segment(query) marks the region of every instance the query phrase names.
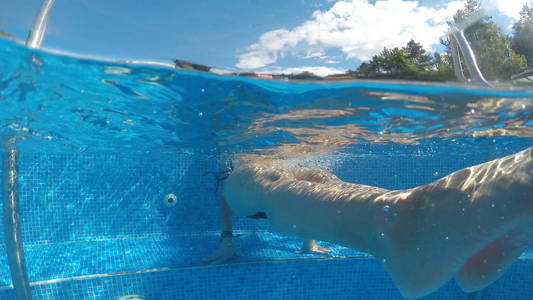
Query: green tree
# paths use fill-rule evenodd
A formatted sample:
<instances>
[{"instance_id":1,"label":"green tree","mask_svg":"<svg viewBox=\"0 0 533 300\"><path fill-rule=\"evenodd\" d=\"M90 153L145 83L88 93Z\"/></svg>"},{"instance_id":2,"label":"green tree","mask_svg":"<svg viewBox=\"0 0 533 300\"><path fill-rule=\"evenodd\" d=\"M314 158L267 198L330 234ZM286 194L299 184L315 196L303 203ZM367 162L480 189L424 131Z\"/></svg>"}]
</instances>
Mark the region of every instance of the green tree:
<instances>
[{"instance_id":1,"label":"green tree","mask_svg":"<svg viewBox=\"0 0 533 300\"><path fill-rule=\"evenodd\" d=\"M359 67L357 71L350 71L348 72L350 76L370 77L374 77L376 76L376 72L374 68L368 63L367 62L363 62Z\"/></svg>"},{"instance_id":2,"label":"green tree","mask_svg":"<svg viewBox=\"0 0 533 300\"><path fill-rule=\"evenodd\" d=\"M435 52L432 63L433 70L430 73L432 77L436 80L451 80L455 79L455 75L453 69L451 54L447 53L442 53Z\"/></svg>"},{"instance_id":3,"label":"green tree","mask_svg":"<svg viewBox=\"0 0 533 300\"><path fill-rule=\"evenodd\" d=\"M305 71L297 74L293 74L289 77L292 79L299 80L320 80L323 78L313 73L308 71Z\"/></svg>"},{"instance_id":4,"label":"green tree","mask_svg":"<svg viewBox=\"0 0 533 300\"><path fill-rule=\"evenodd\" d=\"M428 55L426 51L421 44L418 43L413 40L410 40L407 45L407 46L403 48L406 53L406 58L416 67L417 71L426 71L430 70L432 61L432 56Z\"/></svg>"},{"instance_id":5,"label":"green tree","mask_svg":"<svg viewBox=\"0 0 533 300\"><path fill-rule=\"evenodd\" d=\"M517 53L525 56L529 68L533 68L533 8L528 6L527 4L524 4L520 13L520 18L518 22L514 24L513 29L513 33L514 33L511 44L511 48Z\"/></svg>"},{"instance_id":6,"label":"green tree","mask_svg":"<svg viewBox=\"0 0 533 300\"><path fill-rule=\"evenodd\" d=\"M477 0L468 0L464 8L459 10L454 16L454 20L456 24L471 24L464 31L466 38L470 43L476 56L479 67L485 77L490 80L508 79L514 74L519 73L527 69L527 63L524 56L516 53L511 47L511 40L491 19L491 17L483 17L477 21L476 18L480 15L481 5Z\"/></svg>"},{"instance_id":7,"label":"green tree","mask_svg":"<svg viewBox=\"0 0 533 300\"><path fill-rule=\"evenodd\" d=\"M467 0L463 8L458 10L453 17L454 23L459 25L463 25L468 24L470 28L479 27L483 25L483 22L489 22L491 17L485 16L478 20L476 20L480 14L483 10L481 3L476 0Z\"/></svg>"},{"instance_id":8,"label":"green tree","mask_svg":"<svg viewBox=\"0 0 533 300\"><path fill-rule=\"evenodd\" d=\"M450 80L454 78L450 55L446 53L443 54L435 53L431 55L425 50L421 44L411 40L405 47L389 49L385 48L380 54L376 55L368 62L363 62L356 72L352 72L351 76L367 77L374 78L391 78L402 79L439 81Z\"/></svg>"},{"instance_id":9,"label":"green tree","mask_svg":"<svg viewBox=\"0 0 533 300\"><path fill-rule=\"evenodd\" d=\"M389 77L411 79L417 78L421 73L431 70L432 58L424 49L422 45L411 39L405 47L389 49L385 48L380 54L373 57L368 64L362 64L358 70L360 73L380 75L382 77Z\"/></svg>"}]
</instances>

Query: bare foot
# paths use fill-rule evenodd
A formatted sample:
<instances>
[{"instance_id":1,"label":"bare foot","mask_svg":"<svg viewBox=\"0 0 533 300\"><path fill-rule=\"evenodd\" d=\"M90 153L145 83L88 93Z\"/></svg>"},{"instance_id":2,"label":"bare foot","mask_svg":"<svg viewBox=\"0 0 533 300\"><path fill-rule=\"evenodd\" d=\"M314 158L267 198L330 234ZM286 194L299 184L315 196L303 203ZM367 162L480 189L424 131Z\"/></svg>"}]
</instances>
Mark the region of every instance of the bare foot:
<instances>
[{"instance_id":1,"label":"bare foot","mask_svg":"<svg viewBox=\"0 0 533 300\"><path fill-rule=\"evenodd\" d=\"M301 254L305 253L312 254L320 254L325 255L329 254L332 250L330 248L326 248L321 246L317 244L315 240L307 240L305 241L304 241L300 250L296 251L296 253Z\"/></svg>"},{"instance_id":2,"label":"bare foot","mask_svg":"<svg viewBox=\"0 0 533 300\"><path fill-rule=\"evenodd\" d=\"M214 254L204 259L204 261L209 262L212 264L220 264L224 263L235 257L243 256L237 250L237 248L234 242L233 237L228 237L222 239L220 247Z\"/></svg>"}]
</instances>

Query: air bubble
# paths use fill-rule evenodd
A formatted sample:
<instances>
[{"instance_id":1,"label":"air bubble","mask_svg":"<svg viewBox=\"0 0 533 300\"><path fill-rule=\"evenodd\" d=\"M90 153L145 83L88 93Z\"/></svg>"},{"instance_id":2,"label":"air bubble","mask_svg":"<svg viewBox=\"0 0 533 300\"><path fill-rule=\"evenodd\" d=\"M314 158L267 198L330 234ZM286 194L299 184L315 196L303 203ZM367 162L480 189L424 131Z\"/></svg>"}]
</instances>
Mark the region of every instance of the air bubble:
<instances>
[{"instance_id":1,"label":"air bubble","mask_svg":"<svg viewBox=\"0 0 533 300\"><path fill-rule=\"evenodd\" d=\"M439 175L438 171L436 171L432 174L436 177Z\"/></svg>"},{"instance_id":2,"label":"air bubble","mask_svg":"<svg viewBox=\"0 0 533 300\"><path fill-rule=\"evenodd\" d=\"M198 115L200 117L204 116L203 115L203 112L199 112Z\"/></svg>"},{"instance_id":3,"label":"air bubble","mask_svg":"<svg viewBox=\"0 0 533 300\"><path fill-rule=\"evenodd\" d=\"M471 114L475 114L476 112L477 111L473 108L471 108L470 111Z\"/></svg>"}]
</instances>

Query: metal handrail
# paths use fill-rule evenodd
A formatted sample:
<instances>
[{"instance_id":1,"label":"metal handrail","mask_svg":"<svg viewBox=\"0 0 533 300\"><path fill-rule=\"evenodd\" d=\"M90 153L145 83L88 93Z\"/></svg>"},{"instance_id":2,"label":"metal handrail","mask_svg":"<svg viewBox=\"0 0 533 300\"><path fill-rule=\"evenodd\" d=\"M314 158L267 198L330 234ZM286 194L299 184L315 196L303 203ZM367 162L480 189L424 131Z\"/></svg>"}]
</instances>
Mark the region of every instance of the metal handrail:
<instances>
[{"instance_id":1,"label":"metal handrail","mask_svg":"<svg viewBox=\"0 0 533 300\"><path fill-rule=\"evenodd\" d=\"M492 87L492 84L485 79L479 68L475 54L470 44L464 34L464 30L468 28L485 17L485 11L481 9L471 14L468 18L454 24L448 23L450 28L449 33L450 45L453 63L455 75L461 81L466 82L468 78L464 77L460 56L462 53L463 60L469 73L472 78L474 83L485 86Z\"/></svg>"},{"instance_id":2,"label":"metal handrail","mask_svg":"<svg viewBox=\"0 0 533 300\"><path fill-rule=\"evenodd\" d=\"M32 298L27 272L23 247L21 229L19 208L18 185L18 151L10 141L6 146L7 150L2 155L2 188L3 216L7 257L16 299L21 300L28 300Z\"/></svg>"},{"instance_id":3,"label":"metal handrail","mask_svg":"<svg viewBox=\"0 0 533 300\"><path fill-rule=\"evenodd\" d=\"M42 43L51 11L52 6L55 0L44 0L36 17L33 24L26 41L26 46L39 49Z\"/></svg>"},{"instance_id":4,"label":"metal handrail","mask_svg":"<svg viewBox=\"0 0 533 300\"><path fill-rule=\"evenodd\" d=\"M459 54L458 46L456 40L450 34L450 45L453 63L454 68L454 72L457 78L465 83L467 80L463 72L462 66Z\"/></svg>"},{"instance_id":5,"label":"metal handrail","mask_svg":"<svg viewBox=\"0 0 533 300\"><path fill-rule=\"evenodd\" d=\"M450 35L450 39L457 44L460 51L463 56L465 64L467 68L470 75L473 79L475 83L482 85L491 87L492 85L485 79L478 66L475 54L464 34L464 30L458 30L455 28ZM458 60L458 64L453 66L457 75L460 68L462 76L462 68L459 59L454 59L454 65ZM457 51L457 47L452 47L452 56L458 56L458 54L453 54L453 50ZM462 80L466 80L464 76L458 78Z\"/></svg>"}]
</instances>

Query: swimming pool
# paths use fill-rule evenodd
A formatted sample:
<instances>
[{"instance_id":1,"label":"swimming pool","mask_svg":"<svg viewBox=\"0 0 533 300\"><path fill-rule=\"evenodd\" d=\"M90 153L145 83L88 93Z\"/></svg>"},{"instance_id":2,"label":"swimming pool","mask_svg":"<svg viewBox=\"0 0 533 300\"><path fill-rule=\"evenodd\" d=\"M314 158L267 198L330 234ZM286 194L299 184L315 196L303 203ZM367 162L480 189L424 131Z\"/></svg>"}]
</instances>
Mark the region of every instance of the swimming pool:
<instances>
[{"instance_id":1,"label":"swimming pool","mask_svg":"<svg viewBox=\"0 0 533 300\"><path fill-rule=\"evenodd\" d=\"M294 254L302 240L276 233L266 221L235 218L234 232L240 234L238 244L243 256L222 265L210 265L203 260L217 249L220 239L217 180L213 174L225 169L228 159L235 153L255 153L284 156L291 164L320 168L333 173L343 180L393 189L407 188L433 181L459 169L533 147L533 92L524 89L506 90L468 88L464 86L393 82L357 82L325 83L265 81L176 70L156 66L132 65L63 56L28 49L15 43L0 39L0 123L3 137L19 137L16 144L19 155L19 192L22 236L32 294L37 299L117 299L122 296L137 294L149 299L319 299L402 299L379 263L361 252L330 244L333 252L328 256ZM528 299L533 297L533 251L528 250L500 280L474 297ZM14 298L4 241L4 226L0 218L0 299ZM475 295L465 295L453 281L426 299L461 299ZM175 194L176 205L165 203L168 194Z\"/></svg>"}]
</instances>

